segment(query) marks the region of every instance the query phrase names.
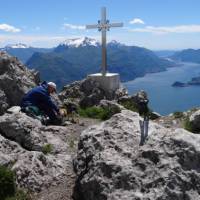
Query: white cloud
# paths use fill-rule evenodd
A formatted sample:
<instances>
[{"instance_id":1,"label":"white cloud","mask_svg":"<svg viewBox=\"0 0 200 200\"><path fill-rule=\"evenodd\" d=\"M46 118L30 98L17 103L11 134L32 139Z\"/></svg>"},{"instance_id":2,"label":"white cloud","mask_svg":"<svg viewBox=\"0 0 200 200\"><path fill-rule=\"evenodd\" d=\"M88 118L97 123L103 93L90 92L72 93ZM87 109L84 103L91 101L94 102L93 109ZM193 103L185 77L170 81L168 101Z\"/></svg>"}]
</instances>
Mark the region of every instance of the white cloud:
<instances>
[{"instance_id":1,"label":"white cloud","mask_svg":"<svg viewBox=\"0 0 200 200\"><path fill-rule=\"evenodd\" d=\"M18 28L16 28L10 25L6 24L0 24L0 30L8 32L13 32L14 33L22 31Z\"/></svg>"},{"instance_id":2,"label":"white cloud","mask_svg":"<svg viewBox=\"0 0 200 200\"><path fill-rule=\"evenodd\" d=\"M145 23L142 19L136 18L135 18L128 23L133 24L145 24Z\"/></svg>"},{"instance_id":3,"label":"white cloud","mask_svg":"<svg viewBox=\"0 0 200 200\"><path fill-rule=\"evenodd\" d=\"M158 27L152 26L147 26L144 28L142 28L128 29L132 32L145 32L159 34L176 33L200 33L200 25L180 25L176 26L162 26Z\"/></svg>"},{"instance_id":4,"label":"white cloud","mask_svg":"<svg viewBox=\"0 0 200 200\"><path fill-rule=\"evenodd\" d=\"M63 26L65 29L69 29L78 30L85 30L85 26L80 25L76 25L70 24L65 23Z\"/></svg>"}]
</instances>

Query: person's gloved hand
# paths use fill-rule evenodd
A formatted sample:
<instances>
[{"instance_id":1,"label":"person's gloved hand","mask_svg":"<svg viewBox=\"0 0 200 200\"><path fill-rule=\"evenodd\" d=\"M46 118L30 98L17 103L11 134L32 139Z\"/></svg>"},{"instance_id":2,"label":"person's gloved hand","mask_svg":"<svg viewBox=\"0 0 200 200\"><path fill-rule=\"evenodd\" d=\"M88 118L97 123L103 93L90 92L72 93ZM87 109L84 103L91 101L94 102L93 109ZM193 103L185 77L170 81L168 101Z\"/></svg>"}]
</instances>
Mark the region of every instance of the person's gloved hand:
<instances>
[{"instance_id":1,"label":"person's gloved hand","mask_svg":"<svg viewBox=\"0 0 200 200\"><path fill-rule=\"evenodd\" d=\"M67 116L67 112L66 109L61 109L60 108L59 113L62 117L66 117Z\"/></svg>"}]
</instances>

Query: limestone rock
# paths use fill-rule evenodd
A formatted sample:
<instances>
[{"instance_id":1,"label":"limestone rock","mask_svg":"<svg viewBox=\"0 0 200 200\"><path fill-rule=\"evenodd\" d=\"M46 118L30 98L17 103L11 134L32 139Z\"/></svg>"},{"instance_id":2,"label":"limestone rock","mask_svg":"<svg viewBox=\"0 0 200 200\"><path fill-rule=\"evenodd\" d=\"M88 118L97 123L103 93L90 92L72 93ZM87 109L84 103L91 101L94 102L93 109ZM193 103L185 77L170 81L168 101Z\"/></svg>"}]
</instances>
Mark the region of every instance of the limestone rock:
<instances>
[{"instance_id":1,"label":"limestone rock","mask_svg":"<svg viewBox=\"0 0 200 200\"><path fill-rule=\"evenodd\" d=\"M76 184L76 189L74 193L74 199L79 200L141 200L147 199L152 200L181 200L185 199L192 200L200 199L200 189L199 185L200 177L200 168L199 164L200 160L200 135L196 135L188 132L182 129L173 130L164 128L152 122L149 125L149 136L144 146L139 146L140 136L139 122L140 118L138 114L127 110L122 110L122 112L113 116L111 119L97 126L90 127L81 134L77 158L74 163L74 167L78 176Z\"/></svg>"},{"instance_id":2,"label":"limestone rock","mask_svg":"<svg viewBox=\"0 0 200 200\"><path fill-rule=\"evenodd\" d=\"M7 110L7 113L11 113L9 114L15 113L19 113L21 111L21 107L19 106L14 106L10 108Z\"/></svg>"},{"instance_id":3,"label":"limestone rock","mask_svg":"<svg viewBox=\"0 0 200 200\"><path fill-rule=\"evenodd\" d=\"M23 113L19 112L12 113L7 113L1 116L0 117L0 165L10 166L12 170L16 172L16 178L18 187L26 188L32 191L38 192L48 187L53 184L57 186L63 178L67 178L66 169L72 167L72 150L70 146L71 140L71 131L69 131L67 127L51 126L43 126L39 120L30 117ZM51 145L48 154L44 154L43 148L47 145Z\"/></svg>"},{"instance_id":4,"label":"limestone rock","mask_svg":"<svg viewBox=\"0 0 200 200\"><path fill-rule=\"evenodd\" d=\"M100 88L99 83L91 79L83 79L85 80L77 81L64 87L63 91L59 94L60 99L62 100L69 99L73 99L73 101L75 101L82 107L88 107L96 105L98 105L102 99L113 100L123 96L128 94L127 93L126 89L122 88L119 89L115 91L106 91Z\"/></svg>"},{"instance_id":5,"label":"limestone rock","mask_svg":"<svg viewBox=\"0 0 200 200\"><path fill-rule=\"evenodd\" d=\"M35 72L29 70L15 57L10 56L4 52L0 52L0 104L1 102L0 109L0 114L3 114L8 107L12 106L19 105L20 102L23 96L26 92L37 84L38 84L38 74Z\"/></svg>"},{"instance_id":6,"label":"limestone rock","mask_svg":"<svg viewBox=\"0 0 200 200\"><path fill-rule=\"evenodd\" d=\"M101 100L99 104L99 106L105 109L109 110L109 111L112 115L120 112L125 109L124 107L119 104L115 101L103 100Z\"/></svg>"}]
</instances>

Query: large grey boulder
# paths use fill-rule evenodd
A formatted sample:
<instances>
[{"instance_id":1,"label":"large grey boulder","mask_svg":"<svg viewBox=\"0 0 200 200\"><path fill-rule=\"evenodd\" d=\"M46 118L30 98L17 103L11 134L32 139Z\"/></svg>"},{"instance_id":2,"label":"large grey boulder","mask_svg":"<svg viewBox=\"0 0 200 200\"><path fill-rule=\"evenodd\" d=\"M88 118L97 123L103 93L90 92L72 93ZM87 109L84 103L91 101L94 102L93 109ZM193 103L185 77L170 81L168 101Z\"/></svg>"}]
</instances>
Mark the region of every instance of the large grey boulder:
<instances>
[{"instance_id":1,"label":"large grey boulder","mask_svg":"<svg viewBox=\"0 0 200 200\"><path fill-rule=\"evenodd\" d=\"M21 112L11 112L11 111L17 109L10 109L10 112L0 116L0 165L9 166L16 174L16 182L19 187L26 188L31 191L38 192L53 185L58 185L64 179L68 179L66 172L67 169L72 170L72 157L74 154L70 143L72 138L71 131L67 127L51 126L44 126L36 119L34 119ZM49 145L50 148L45 151L43 150Z\"/></svg>"},{"instance_id":2,"label":"large grey boulder","mask_svg":"<svg viewBox=\"0 0 200 200\"><path fill-rule=\"evenodd\" d=\"M1 102L0 109L0 115L3 114L8 107L16 105L19 105L21 100L23 96L26 92L37 84L39 83L39 77L38 73L29 70L15 57L10 56L4 52L0 52L0 104Z\"/></svg>"},{"instance_id":3,"label":"large grey boulder","mask_svg":"<svg viewBox=\"0 0 200 200\"><path fill-rule=\"evenodd\" d=\"M195 135L182 129L173 130L164 128L154 123L150 122L149 129L149 137L144 146L139 146L140 140L140 133L139 122L140 118L137 113L125 110L122 110L122 112L113 116L111 119L97 126L91 127L83 132L81 135L77 157L74 166L78 176L76 184L76 189L73 196L77 200L140 200L148 199L151 200L181 200L185 199L192 200L200 199L200 189L199 185L200 177L200 135Z\"/></svg>"}]
</instances>

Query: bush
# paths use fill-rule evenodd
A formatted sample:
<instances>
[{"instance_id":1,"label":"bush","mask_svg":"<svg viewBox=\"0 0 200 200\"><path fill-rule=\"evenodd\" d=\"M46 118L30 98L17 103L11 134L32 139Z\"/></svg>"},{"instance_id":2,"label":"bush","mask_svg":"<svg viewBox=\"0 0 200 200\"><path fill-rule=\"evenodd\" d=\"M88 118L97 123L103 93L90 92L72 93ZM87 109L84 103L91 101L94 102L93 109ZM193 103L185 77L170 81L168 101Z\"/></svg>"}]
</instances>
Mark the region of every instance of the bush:
<instances>
[{"instance_id":1,"label":"bush","mask_svg":"<svg viewBox=\"0 0 200 200\"><path fill-rule=\"evenodd\" d=\"M10 169L3 166L0 166L0 199L3 200L7 197L9 197L14 195L16 190L15 183L15 176L14 171L13 173Z\"/></svg>"},{"instance_id":2,"label":"bush","mask_svg":"<svg viewBox=\"0 0 200 200\"><path fill-rule=\"evenodd\" d=\"M126 102L122 102L121 105L125 107L125 108L134 112L138 112L139 114L139 109L137 104L133 102L127 101Z\"/></svg>"},{"instance_id":3,"label":"bush","mask_svg":"<svg viewBox=\"0 0 200 200\"><path fill-rule=\"evenodd\" d=\"M187 117L184 122L184 129L185 129L193 133L198 133L200 130L197 129L193 127L193 126L188 117Z\"/></svg>"},{"instance_id":4,"label":"bush","mask_svg":"<svg viewBox=\"0 0 200 200\"><path fill-rule=\"evenodd\" d=\"M9 197L4 200L31 200L31 196L27 193L22 190L17 190L17 191L13 197Z\"/></svg>"},{"instance_id":5,"label":"bush","mask_svg":"<svg viewBox=\"0 0 200 200\"><path fill-rule=\"evenodd\" d=\"M18 190L15 183L15 176L14 172L10 171L12 170L4 166L0 166L0 200L31 200L31 196L28 193L23 191L24 190Z\"/></svg>"},{"instance_id":6,"label":"bush","mask_svg":"<svg viewBox=\"0 0 200 200\"><path fill-rule=\"evenodd\" d=\"M99 107L93 106L94 107L90 107L83 109L84 108L79 108L79 110L78 111L80 116L85 117L93 118L97 119L106 120L110 118L114 113L112 113L110 109L107 109Z\"/></svg>"},{"instance_id":7,"label":"bush","mask_svg":"<svg viewBox=\"0 0 200 200\"><path fill-rule=\"evenodd\" d=\"M53 150L53 145L51 144L47 144L42 147L42 151L44 154L48 154L52 152Z\"/></svg>"},{"instance_id":8,"label":"bush","mask_svg":"<svg viewBox=\"0 0 200 200\"><path fill-rule=\"evenodd\" d=\"M177 111L173 113L174 118L180 118L184 117L184 116L183 112Z\"/></svg>"}]
</instances>

